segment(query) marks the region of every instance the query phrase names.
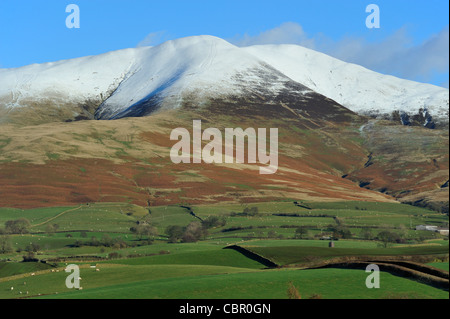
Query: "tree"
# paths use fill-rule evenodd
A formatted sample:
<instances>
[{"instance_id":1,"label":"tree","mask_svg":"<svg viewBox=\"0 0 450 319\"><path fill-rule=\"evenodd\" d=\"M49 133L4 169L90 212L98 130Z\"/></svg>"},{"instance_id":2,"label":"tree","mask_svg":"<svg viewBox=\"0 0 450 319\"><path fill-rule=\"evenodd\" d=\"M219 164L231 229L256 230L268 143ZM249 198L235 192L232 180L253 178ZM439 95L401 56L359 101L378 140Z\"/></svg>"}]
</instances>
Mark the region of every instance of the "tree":
<instances>
[{"instance_id":1,"label":"tree","mask_svg":"<svg viewBox=\"0 0 450 319\"><path fill-rule=\"evenodd\" d=\"M277 233L273 230L270 230L268 233L268 238L275 238L277 237Z\"/></svg>"},{"instance_id":2,"label":"tree","mask_svg":"<svg viewBox=\"0 0 450 319\"><path fill-rule=\"evenodd\" d=\"M333 237L337 238L348 239L352 238L352 234L350 230L346 227L341 225L339 225L333 228Z\"/></svg>"},{"instance_id":3,"label":"tree","mask_svg":"<svg viewBox=\"0 0 450 319\"><path fill-rule=\"evenodd\" d=\"M243 214L246 215L251 216L255 216L259 214L259 210L258 207L245 207L243 211Z\"/></svg>"},{"instance_id":4,"label":"tree","mask_svg":"<svg viewBox=\"0 0 450 319\"><path fill-rule=\"evenodd\" d=\"M103 234L101 240L101 245L102 245L106 247L111 247L113 244L113 240L109 234Z\"/></svg>"},{"instance_id":5,"label":"tree","mask_svg":"<svg viewBox=\"0 0 450 319\"><path fill-rule=\"evenodd\" d=\"M214 216L210 216L205 219L202 222L203 227L208 228L218 227L222 227L226 225L226 219L223 217Z\"/></svg>"},{"instance_id":6,"label":"tree","mask_svg":"<svg viewBox=\"0 0 450 319\"><path fill-rule=\"evenodd\" d=\"M93 246L100 246L100 241L94 236L91 237L90 245Z\"/></svg>"},{"instance_id":7,"label":"tree","mask_svg":"<svg viewBox=\"0 0 450 319\"><path fill-rule=\"evenodd\" d=\"M200 222L194 221L189 224L186 228L183 234L182 241L185 242L195 242L203 238L207 235L207 231L202 225Z\"/></svg>"},{"instance_id":8,"label":"tree","mask_svg":"<svg viewBox=\"0 0 450 319\"><path fill-rule=\"evenodd\" d=\"M27 253L28 254L23 256L23 262L37 262L40 260L35 257L35 253L31 251L30 251Z\"/></svg>"},{"instance_id":9,"label":"tree","mask_svg":"<svg viewBox=\"0 0 450 319\"><path fill-rule=\"evenodd\" d=\"M116 237L113 241L113 247L116 249L126 248L127 246L126 242L120 237Z\"/></svg>"},{"instance_id":10,"label":"tree","mask_svg":"<svg viewBox=\"0 0 450 319\"><path fill-rule=\"evenodd\" d=\"M402 239L400 237L398 234L388 231L381 231L377 236L377 237L380 242L382 247L386 248L391 246L393 243L398 242Z\"/></svg>"},{"instance_id":11,"label":"tree","mask_svg":"<svg viewBox=\"0 0 450 319\"><path fill-rule=\"evenodd\" d=\"M12 251L13 250L11 242L9 236L3 235L1 236L0 237L0 254L8 253Z\"/></svg>"},{"instance_id":12,"label":"tree","mask_svg":"<svg viewBox=\"0 0 450 319\"><path fill-rule=\"evenodd\" d=\"M59 226L58 224L47 224L46 229L46 233L50 235L54 233L58 230Z\"/></svg>"},{"instance_id":13,"label":"tree","mask_svg":"<svg viewBox=\"0 0 450 319\"><path fill-rule=\"evenodd\" d=\"M408 230L406 226L404 224L400 224L399 227L398 234L401 239L406 239L408 234Z\"/></svg>"},{"instance_id":14,"label":"tree","mask_svg":"<svg viewBox=\"0 0 450 319\"><path fill-rule=\"evenodd\" d=\"M83 244L81 240L76 240L74 244L72 245L75 247L81 247Z\"/></svg>"},{"instance_id":15,"label":"tree","mask_svg":"<svg viewBox=\"0 0 450 319\"><path fill-rule=\"evenodd\" d=\"M135 227L131 227L130 230L133 233L137 236L139 240L142 240L143 237L147 237L149 239L154 239L152 238L158 235L158 231L156 227L146 224L140 224Z\"/></svg>"},{"instance_id":16,"label":"tree","mask_svg":"<svg viewBox=\"0 0 450 319\"><path fill-rule=\"evenodd\" d=\"M361 232L360 234L363 239L367 240L371 240L373 239L373 235L371 229L367 228L364 228Z\"/></svg>"},{"instance_id":17,"label":"tree","mask_svg":"<svg viewBox=\"0 0 450 319\"><path fill-rule=\"evenodd\" d=\"M6 221L5 225L5 229L7 233L16 234L23 234L28 233L28 229L32 226L28 219L24 218L20 218L16 220L10 220Z\"/></svg>"},{"instance_id":18,"label":"tree","mask_svg":"<svg viewBox=\"0 0 450 319\"><path fill-rule=\"evenodd\" d=\"M307 237L309 232L307 227L305 226L299 226L295 231L295 238L299 239L303 239L303 238Z\"/></svg>"},{"instance_id":19,"label":"tree","mask_svg":"<svg viewBox=\"0 0 450 319\"><path fill-rule=\"evenodd\" d=\"M175 243L182 239L184 231L184 227L177 225L172 225L167 227L165 232L168 236L169 242L174 243Z\"/></svg>"},{"instance_id":20,"label":"tree","mask_svg":"<svg viewBox=\"0 0 450 319\"><path fill-rule=\"evenodd\" d=\"M26 246L25 250L28 252L36 253L37 252L40 250L40 245L36 243L32 243L27 246Z\"/></svg>"}]
</instances>

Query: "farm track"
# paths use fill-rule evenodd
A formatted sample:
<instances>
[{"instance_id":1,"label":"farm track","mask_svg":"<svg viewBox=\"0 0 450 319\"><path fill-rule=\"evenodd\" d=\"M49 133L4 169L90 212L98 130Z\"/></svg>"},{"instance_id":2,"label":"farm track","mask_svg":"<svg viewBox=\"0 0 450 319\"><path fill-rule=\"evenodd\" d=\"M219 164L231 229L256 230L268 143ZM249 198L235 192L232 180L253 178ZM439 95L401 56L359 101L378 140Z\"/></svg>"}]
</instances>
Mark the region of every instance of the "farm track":
<instances>
[{"instance_id":1,"label":"farm track","mask_svg":"<svg viewBox=\"0 0 450 319\"><path fill-rule=\"evenodd\" d=\"M79 209L83 206L77 206L79 207L69 209L62 212L57 215L52 217L45 221L37 224L32 225L31 227L33 227L40 226L49 222L69 212L71 212Z\"/></svg>"}]
</instances>

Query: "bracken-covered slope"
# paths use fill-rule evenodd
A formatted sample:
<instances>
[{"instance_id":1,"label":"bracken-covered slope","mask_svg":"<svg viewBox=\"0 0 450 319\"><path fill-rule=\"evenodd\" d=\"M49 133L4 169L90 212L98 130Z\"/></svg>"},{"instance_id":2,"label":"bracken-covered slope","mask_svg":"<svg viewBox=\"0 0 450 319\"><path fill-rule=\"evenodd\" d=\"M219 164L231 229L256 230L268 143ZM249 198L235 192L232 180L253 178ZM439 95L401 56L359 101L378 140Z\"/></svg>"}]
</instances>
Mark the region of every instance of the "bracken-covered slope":
<instances>
[{"instance_id":1,"label":"bracken-covered slope","mask_svg":"<svg viewBox=\"0 0 450 319\"><path fill-rule=\"evenodd\" d=\"M143 206L177 204L246 203L276 200L303 200L321 201L354 200L393 202L395 198L375 191L360 188L357 182L341 178L346 171L353 170L364 164L366 154L358 141L358 127L348 123L319 120L314 124L281 107L277 110L287 118L281 119L247 114L244 105L230 116L205 109L198 113L183 107L179 110L162 112L149 117L120 119L115 121L81 121L69 123L55 123L30 126L0 125L0 207L36 207L81 204L91 202L130 202ZM202 119L202 128L215 127L222 131L226 127L279 128L279 167L275 175L261 175L259 171L260 164L205 164L174 164L170 159L170 149L176 142L169 139L173 128L184 127L192 131L192 119Z\"/></svg>"},{"instance_id":2,"label":"bracken-covered slope","mask_svg":"<svg viewBox=\"0 0 450 319\"><path fill-rule=\"evenodd\" d=\"M0 207L27 207L50 206L103 201L125 201L141 205L156 204L247 202L273 200L310 200L329 201L342 200L401 201L430 206L444 211L448 204L448 136L447 130L431 130L427 128L445 126L445 115L448 110L448 90L384 76L297 46L262 46L239 48L215 37L201 36L170 41L156 47L122 50L101 55L0 71ZM201 119L205 128L273 128L279 128L279 169L275 175L259 175L259 164L174 164L170 159L170 150L175 142L170 140L171 129L182 127L191 130L193 119ZM382 118L394 117L395 122L365 117L374 111ZM409 122L416 122L417 127L403 126Z\"/></svg>"}]
</instances>

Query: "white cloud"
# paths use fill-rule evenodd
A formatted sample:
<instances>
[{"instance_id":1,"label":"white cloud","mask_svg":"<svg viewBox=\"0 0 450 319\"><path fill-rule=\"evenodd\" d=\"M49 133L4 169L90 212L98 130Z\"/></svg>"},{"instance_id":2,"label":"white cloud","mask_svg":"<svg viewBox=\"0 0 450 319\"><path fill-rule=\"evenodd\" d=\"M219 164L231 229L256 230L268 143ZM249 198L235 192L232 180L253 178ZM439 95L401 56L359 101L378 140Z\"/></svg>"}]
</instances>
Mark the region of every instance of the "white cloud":
<instances>
[{"instance_id":1,"label":"white cloud","mask_svg":"<svg viewBox=\"0 0 450 319\"><path fill-rule=\"evenodd\" d=\"M368 43L363 39L345 39L334 43L327 47L321 47L326 53L348 62L352 62L383 73L387 73L410 79L428 81L437 73L448 73L449 65L449 30L448 26L437 34L433 35L423 42L417 45L412 45L412 41L405 28L400 29L389 37L378 43Z\"/></svg>"},{"instance_id":2,"label":"white cloud","mask_svg":"<svg viewBox=\"0 0 450 319\"><path fill-rule=\"evenodd\" d=\"M158 32L154 32L150 33L142 40L137 44L137 47L154 46L155 46L164 42L168 40L168 36L166 32L164 31L156 31Z\"/></svg>"},{"instance_id":3,"label":"white cloud","mask_svg":"<svg viewBox=\"0 0 450 319\"><path fill-rule=\"evenodd\" d=\"M238 46L245 46L261 44L295 44L310 48L327 54L347 62L358 64L375 71L417 81L430 81L435 74L449 74L449 27L447 26L437 34L433 35L423 42L417 45L413 45L413 41L406 28L402 28L380 42L370 43L363 38L347 37L336 41L323 34L311 36L306 33L301 25L293 22L289 22L255 36L244 35L228 40Z\"/></svg>"},{"instance_id":4,"label":"white cloud","mask_svg":"<svg viewBox=\"0 0 450 319\"><path fill-rule=\"evenodd\" d=\"M241 36L237 36L233 39L230 39L230 43L231 42L238 46L247 46L265 44L296 44L301 45L306 47L310 47L314 45L314 39L310 39L307 35L302 26L296 23L292 22L287 22L273 29L263 32L256 36L251 36L247 34Z\"/></svg>"}]
</instances>

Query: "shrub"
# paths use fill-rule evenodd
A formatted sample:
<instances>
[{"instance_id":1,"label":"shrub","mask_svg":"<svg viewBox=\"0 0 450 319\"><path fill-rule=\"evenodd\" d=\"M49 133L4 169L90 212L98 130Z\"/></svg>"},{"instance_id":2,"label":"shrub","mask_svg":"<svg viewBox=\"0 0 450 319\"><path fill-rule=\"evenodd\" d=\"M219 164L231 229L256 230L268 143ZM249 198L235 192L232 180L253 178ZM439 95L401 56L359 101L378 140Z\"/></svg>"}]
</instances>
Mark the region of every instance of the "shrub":
<instances>
[{"instance_id":1,"label":"shrub","mask_svg":"<svg viewBox=\"0 0 450 319\"><path fill-rule=\"evenodd\" d=\"M287 291L288 299L301 299L301 296L299 292L295 286L294 286L293 282L289 282Z\"/></svg>"},{"instance_id":2,"label":"shrub","mask_svg":"<svg viewBox=\"0 0 450 319\"><path fill-rule=\"evenodd\" d=\"M26 262L37 262L40 260L36 258L35 259L35 255L34 252L28 252L28 254L23 256L23 260L21 261Z\"/></svg>"},{"instance_id":3,"label":"shrub","mask_svg":"<svg viewBox=\"0 0 450 319\"><path fill-rule=\"evenodd\" d=\"M2 235L1 237L0 235L0 254L8 253L13 251L13 248L9 237L7 236Z\"/></svg>"},{"instance_id":4,"label":"shrub","mask_svg":"<svg viewBox=\"0 0 450 319\"><path fill-rule=\"evenodd\" d=\"M211 216L202 221L202 226L206 228L221 227L225 226L226 224L226 219L223 217L213 216Z\"/></svg>"},{"instance_id":5,"label":"shrub","mask_svg":"<svg viewBox=\"0 0 450 319\"><path fill-rule=\"evenodd\" d=\"M36 243L31 243L30 245L26 246L25 250L28 252L32 252L34 253L39 251L40 249L40 245Z\"/></svg>"},{"instance_id":6,"label":"shrub","mask_svg":"<svg viewBox=\"0 0 450 319\"><path fill-rule=\"evenodd\" d=\"M108 254L108 258L111 259L115 259L120 258L120 257L119 253L115 252L112 252Z\"/></svg>"}]
</instances>

